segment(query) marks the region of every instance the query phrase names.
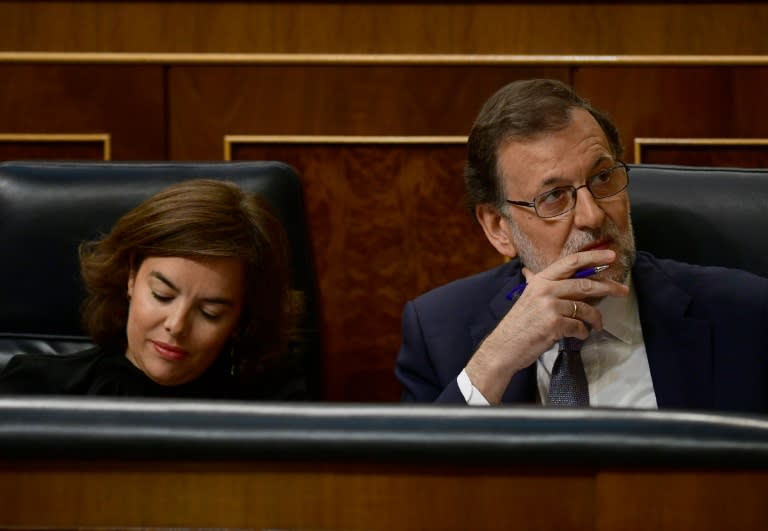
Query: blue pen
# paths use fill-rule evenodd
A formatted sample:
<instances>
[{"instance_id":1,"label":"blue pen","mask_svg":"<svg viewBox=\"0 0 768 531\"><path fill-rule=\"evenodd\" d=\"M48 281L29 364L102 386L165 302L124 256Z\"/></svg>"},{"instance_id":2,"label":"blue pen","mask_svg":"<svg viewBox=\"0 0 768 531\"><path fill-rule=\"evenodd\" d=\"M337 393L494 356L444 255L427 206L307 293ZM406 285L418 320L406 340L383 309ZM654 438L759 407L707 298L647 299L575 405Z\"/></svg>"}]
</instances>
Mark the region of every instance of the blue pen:
<instances>
[{"instance_id":1,"label":"blue pen","mask_svg":"<svg viewBox=\"0 0 768 531\"><path fill-rule=\"evenodd\" d=\"M600 265L577 271L571 278L583 278L591 276L607 269L611 266L609 265ZM507 300L516 300L523 292L527 285L527 282L523 282L506 295Z\"/></svg>"}]
</instances>

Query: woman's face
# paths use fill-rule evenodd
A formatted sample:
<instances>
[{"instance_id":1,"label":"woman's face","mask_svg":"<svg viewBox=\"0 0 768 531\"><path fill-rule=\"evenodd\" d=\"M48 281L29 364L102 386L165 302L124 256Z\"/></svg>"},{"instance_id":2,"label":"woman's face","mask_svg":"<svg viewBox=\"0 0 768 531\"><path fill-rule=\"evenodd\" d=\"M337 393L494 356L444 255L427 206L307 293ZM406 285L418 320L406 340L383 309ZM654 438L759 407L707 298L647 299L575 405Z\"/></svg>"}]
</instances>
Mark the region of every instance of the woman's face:
<instances>
[{"instance_id":1,"label":"woman's face","mask_svg":"<svg viewBox=\"0 0 768 531\"><path fill-rule=\"evenodd\" d=\"M127 358L151 379L161 385L180 385L196 379L214 362L234 333L243 309L244 269L242 261L236 258L149 257L142 262L137 271L132 271L128 281L129 308L127 323Z\"/></svg>"}]
</instances>

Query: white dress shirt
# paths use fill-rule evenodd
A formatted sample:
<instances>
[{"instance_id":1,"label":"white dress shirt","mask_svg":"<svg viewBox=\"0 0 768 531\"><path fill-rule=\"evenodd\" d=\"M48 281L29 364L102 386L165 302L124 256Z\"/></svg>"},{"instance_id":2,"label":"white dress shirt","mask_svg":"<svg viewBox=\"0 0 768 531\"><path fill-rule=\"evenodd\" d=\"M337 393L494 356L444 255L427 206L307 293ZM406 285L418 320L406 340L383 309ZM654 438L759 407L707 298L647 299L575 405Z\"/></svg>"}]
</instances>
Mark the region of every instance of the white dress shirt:
<instances>
[{"instance_id":1,"label":"white dress shirt","mask_svg":"<svg viewBox=\"0 0 768 531\"><path fill-rule=\"evenodd\" d=\"M645 348L639 316L635 291L630 279L630 292L628 297L607 297L596 305L603 317L603 330L597 332L593 331L583 345L581 353L589 388L590 406L599 407L626 407L656 409L657 405ZM537 382L539 402L545 405L550 404L548 391L552 368L558 353L558 343L551 347L537 359ZM464 369L457 378L459 388L468 405L490 405L485 397L472 384Z\"/></svg>"}]
</instances>

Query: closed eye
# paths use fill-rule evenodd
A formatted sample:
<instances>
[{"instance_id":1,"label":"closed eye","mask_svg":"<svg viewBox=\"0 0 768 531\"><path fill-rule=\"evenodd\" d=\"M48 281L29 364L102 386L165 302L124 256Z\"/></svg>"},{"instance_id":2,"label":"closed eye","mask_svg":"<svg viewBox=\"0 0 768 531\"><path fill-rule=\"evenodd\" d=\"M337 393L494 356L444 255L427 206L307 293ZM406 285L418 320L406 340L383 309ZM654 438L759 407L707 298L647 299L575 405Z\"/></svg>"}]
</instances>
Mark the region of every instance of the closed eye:
<instances>
[{"instance_id":1,"label":"closed eye","mask_svg":"<svg viewBox=\"0 0 768 531\"><path fill-rule=\"evenodd\" d=\"M161 294L154 291L152 291L152 294L155 299L161 302L170 302L173 298L173 296L169 296L161 295Z\"/></svg>"},{"instance_id":2,"label":"closed eye","mask_svg":"<svg viewBox=\"0 0 768 531\"><path fill-rule=\"evenodd\" d=\"M201 308L200 312L203 317L207 320L213 322L217 321L221 318L221 314L212 313Z\"/></svg>"}]
</instances>

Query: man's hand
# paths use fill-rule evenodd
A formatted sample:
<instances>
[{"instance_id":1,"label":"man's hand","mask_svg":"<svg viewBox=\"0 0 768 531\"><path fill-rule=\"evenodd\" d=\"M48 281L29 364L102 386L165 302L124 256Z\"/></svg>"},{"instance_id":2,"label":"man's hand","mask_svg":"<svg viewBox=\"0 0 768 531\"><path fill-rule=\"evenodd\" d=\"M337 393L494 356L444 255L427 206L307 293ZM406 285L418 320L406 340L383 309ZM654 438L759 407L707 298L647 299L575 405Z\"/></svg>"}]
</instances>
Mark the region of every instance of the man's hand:
<instances>
[{"instance_id":1,"label":"man's hand","mask_svg":"<svg viewBox=\"0 0 768 531\"><path fill-rule=\"evenodd\" d=\"M611 280L596 278L571 278L578 270L599 265L614 263L617 254L611 250L592 250L573 254L558 260L537 274L524 270L527 283L526 289L515 304L497 326L484 340L467 365L466 371L473 384L492 404L499 403L503 393L515 373L531 365L544 352L563 337L588 338L589 329L602 330L602 317L599 311L585 301L610 296L627 296L629 291L627 286Z\"/></svg>"}]
</instances>

